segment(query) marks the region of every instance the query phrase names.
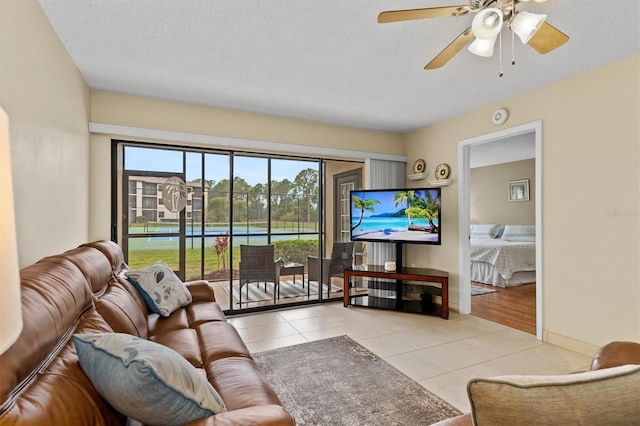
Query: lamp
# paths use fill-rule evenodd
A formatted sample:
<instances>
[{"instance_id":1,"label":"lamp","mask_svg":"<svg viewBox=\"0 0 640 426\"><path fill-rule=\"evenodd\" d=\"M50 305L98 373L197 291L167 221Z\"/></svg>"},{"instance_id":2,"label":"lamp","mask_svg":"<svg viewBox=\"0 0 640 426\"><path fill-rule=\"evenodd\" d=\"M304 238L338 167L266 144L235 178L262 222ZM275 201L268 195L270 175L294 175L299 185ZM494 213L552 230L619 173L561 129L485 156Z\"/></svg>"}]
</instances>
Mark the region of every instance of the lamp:
<instances>
[{"instance_id":1,"label":"lamp","mask_svg":"<svg viewBox=\"0 0 640 426\"><path fill-rule=\"evenodd\" d=\"M13 197L12 180L10 161L9 128L8 118L4 110L0 107L0 353L5 352L16 340L22 331L22 321L20 291L20 281L17 251Z\"/></svg>"},{"instance_id":2,"label":"lamp","mask_svg":"<svg viewBox=\"0 0 640 426\"><path fill-rule=\"evenodd\" d=\"M479 56L489 57L493 55L493 50L497 37L501 30L503 23L503 15L501 10L496 8L488 8L479 12L473 20L472 25L472 31L475 37L474 41L468 48L469 51Z\"/></svg>"},{"instance_id":3,"label":"lamp","mask_svg":"<svg viewBox=\"0 0 640 426\"><path fill-rule=\"evenodd\" d=\"M495 37L500 32L503 22L503 15L501 10L496 8L488 8L479 12L473 20L472 23L472 30L476 38L486 39Z\"/></svg>"},{"instance_id":4,"label":"lamp","mask_svg":"<svg viewBox=\"0 0 640 426\"><path fill-rule=\"evenodd\" d=\"M477 38L469 45L468 50L473 53L479 56L487 57L491 57L493 54L494 47L497 36L490 39L481 39Z\"/></svg>"},{"instance_id":5,"label":"lamp","mask_svg":"<svg viewBox=\"0 0 640 426\"><path fill-rule=\"evenodd\" d=\"M512 30L521 40L523 44L526 44L537 32L545 21L547 16L543 14L536 14L525 11L521 11L516 14L511 23L510 26Z\"/></svg>"}]
</instances>

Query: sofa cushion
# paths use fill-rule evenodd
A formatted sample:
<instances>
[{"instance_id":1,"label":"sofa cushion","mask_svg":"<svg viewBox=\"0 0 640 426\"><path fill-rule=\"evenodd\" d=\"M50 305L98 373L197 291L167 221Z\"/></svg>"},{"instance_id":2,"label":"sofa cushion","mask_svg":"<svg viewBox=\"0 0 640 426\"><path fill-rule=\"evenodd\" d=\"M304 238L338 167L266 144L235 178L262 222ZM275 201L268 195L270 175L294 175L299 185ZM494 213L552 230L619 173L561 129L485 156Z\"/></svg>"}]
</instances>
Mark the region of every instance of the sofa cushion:
<instances>
[{"instance_id":1,"label":"sofa cushion","mask_svg":"<svg viewBox=\"0 0 640 426\"><path fill-rule=\"evenodd\" d=\"M504 376L471 380L467 387L471 406L474 425L491 425L574 424L589 424L624 425L640 423L640 412L637 408L640 404L640 365L627 365L600 370L566 375L546 376Z\"/></svg>"},{"instance_id":2,"label":"sofa cushion","mask_svg":"<svg viewBox=\"0 0 640 426\"><path fill-rule=\"evenodd\" d=\"M147 318L146 311L141 311L140 306L127 289L118 281L113 277L106 286L103 293L99 296L94 296L94 300L96 308L114 330L112 331L136 335L143 338L148 338Z\"/></svg>"},{"instance_id":3,"label":"sofa cushion","mask_svg":"<svg viewBox=\"0 0 640 426\"><path fill-rule=\"evenodd\" d=\"M125 273L126 277L136 288L144 299L150 310L164 317L168 317L173 312L179 308L187 305L192 302L192 297L185 285L165 263L159 261L144 269L129 271Z\"/></svg>"},{"instance_id":4,"label":"sofa cushion","mask_svg":"<svg viewBox=\"0 0 640 426\"><path fill-rule=\"evenodd\" d=\"M181 424L226 411L224 403L216 391L207 381L205 376L199 372L181 356L169 348L134 336L118 333L106 333L102 334L77 334L73 336L80 365L100 394L115 408L122 413L136 420L150 424Z\"/></svg>"}]
</instances>

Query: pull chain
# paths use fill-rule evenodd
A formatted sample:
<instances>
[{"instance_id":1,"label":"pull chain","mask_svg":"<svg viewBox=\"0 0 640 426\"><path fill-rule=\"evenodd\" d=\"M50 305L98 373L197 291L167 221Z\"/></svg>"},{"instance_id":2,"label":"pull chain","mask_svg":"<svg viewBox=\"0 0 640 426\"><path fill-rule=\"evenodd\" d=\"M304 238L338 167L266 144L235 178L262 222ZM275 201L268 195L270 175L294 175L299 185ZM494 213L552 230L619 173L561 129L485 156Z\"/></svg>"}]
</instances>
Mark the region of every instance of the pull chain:
<instances>
[{"instance_id":1,"label":"pull chain","mask_svg":"<svg viewBox=\"0 0 640 426\"><path fill-rule=\"evenodd\" d=\"M502 77L503 75L502 64L502 32L501 30L498 37L499 39L499 77Z\"/></svg>"},{"instance_id":2,"label":"pull chain","mask_svg":"<svg viewBox=\"0 0 640 426\"><path fill-rule=\"evenodd\" d=\"M516 64L515 55L515 34L512 30L511 34L512 48L512 59L511 64L514 65Z\"/></svg>"}]
</instances>

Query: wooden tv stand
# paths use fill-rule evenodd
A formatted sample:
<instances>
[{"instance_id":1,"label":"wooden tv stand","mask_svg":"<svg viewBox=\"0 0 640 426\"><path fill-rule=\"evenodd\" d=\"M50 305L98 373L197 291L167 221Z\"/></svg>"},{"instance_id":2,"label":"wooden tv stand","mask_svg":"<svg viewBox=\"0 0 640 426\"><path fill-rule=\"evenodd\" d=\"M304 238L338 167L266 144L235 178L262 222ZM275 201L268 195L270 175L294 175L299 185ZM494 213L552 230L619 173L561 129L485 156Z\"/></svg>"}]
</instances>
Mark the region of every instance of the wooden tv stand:
<instances>
[{"instance_id":1,"label":"wooden tv stand","mask_svg":"<svg viewBox=\"0 0 640 426\"><path fill-rule=\"evenodd\" d=\"M447 319L449 315L448 296L448 272L429 268L403 268L393 272L386 272L383 266L377 265L366 265L366 269L359 269L348 268L344 270L344 306L365 306L428 314L439 314L442 318ZM351 282L353 277L361 277L391 280L396 281L384 282L368 281L366 293L354 291ZM403 296L403 285L423 286L422 292L423 300L409 300ZM441 306L433 303L431 299L432 296L440 296L442 301ZM376 292L381 293L377 295L371 295ZM439 287L433 284L440 284Z\"/></svg>"}]
</instances>

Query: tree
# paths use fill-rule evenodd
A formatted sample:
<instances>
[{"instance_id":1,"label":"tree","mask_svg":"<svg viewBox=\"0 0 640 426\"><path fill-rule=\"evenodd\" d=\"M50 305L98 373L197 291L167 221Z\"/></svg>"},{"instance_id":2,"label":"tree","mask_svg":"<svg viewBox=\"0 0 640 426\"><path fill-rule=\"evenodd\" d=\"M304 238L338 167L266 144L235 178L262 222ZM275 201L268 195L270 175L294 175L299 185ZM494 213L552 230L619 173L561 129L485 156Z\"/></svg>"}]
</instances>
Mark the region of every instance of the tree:
<instances>
[{"instance_id":1,"label":"tree","mask_svg":"<svg viewBox=\"0 0 640 426\"><path fill-rule=\"evenodd\" d=\"M272 181L271 190L271 200L272 218L275 220L296 220L297 216L295 200L294 184L286 178L281 181Z\"/></svg>"},{"instance_id":2,"label":"tree","mask_svg":"<svg viewBox=\"0 0 640 426\"><path fill-rule=\"evenodd\" d=\"M227 194L217 194L211 191L210 193L207 205L207 222L228 222L229 216L228 217L229 207L229 198Z\"/></svg>"},{"instance_id":3,"label":"tree","mask_svg":"<svg viewBox=\"0 0 640 426\"><path fill-rule=\"evenodd\" d=\"M425 218L428 220L430 227L430 232L437 232L438 228L433 220L439 218L439 201L435 198L432 197L431 191L425 191L425 197L416 197L412 200L410 200L410 207L405 210L407 215L413 215L419 218Z\"/></svg>"},{"instance_id":4,"label":"tree","mask_svg":"<svg viewBox=\"0 0 640 426\"><path fill-rule=\"evenodd\" d=\"M310 168L308 168L300 171L296 176L294 180L295 187L299 195L304 197L306 201L306 208L307 222L311 222L311 215L312 205L317 205L318 199L318 183L319 179L318 175L318 171Z\"/></svg>"},{"instance_id":5,"label":"tree","mask_svg":"<svg viewBox=\"0 0 640 426\"><path fill-rule=\"evenodd\" d=\"M399 191L394 194L393 200L396 207L402 203L406 203L410 205L411 200L415 199L416 196L420 196L415 191L411 190L409 191ZM405 213L407 217L409 226L412 224L411 216L405 208Z\"/></svg>"},{"instance_id":6,"label":"tree","mask_svg":"<svg viewBox=\"0 0 640 426\"><path fill-rule=\"evenodd\" d=\"M375 199L364 199L354 195L353 194L352 199L354 207L360 209L360 217L357 223L353 226L351 228L352 231L359 227L362 221L364 216L365 211L375 212L374 206L380 204L380 201Z\"/></svg>"},{"instance_id":7,"label":"tree","mask_svg":"<svg viewBox=\"0 0 640 426\"><path fill-rule=\"evenodd\" d=\"M258 183L250 188L247 194L248 212L247 216L249 220L258 221L266 221L266 202L267 186L261 183Z\"/></svg>"},{"instance_id":8,"label":"tree","mask_svg":"<svg viewBox=\"0 0 640 426\"><path fill-rule=\"evenodd\" d=\"M208 189L207 212L207 222L228 222L229 218L230 192L230 182L228 178L216 183L212 180Z\"/></svg>"}]
</instances>

